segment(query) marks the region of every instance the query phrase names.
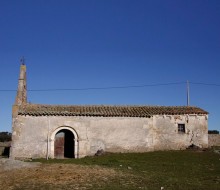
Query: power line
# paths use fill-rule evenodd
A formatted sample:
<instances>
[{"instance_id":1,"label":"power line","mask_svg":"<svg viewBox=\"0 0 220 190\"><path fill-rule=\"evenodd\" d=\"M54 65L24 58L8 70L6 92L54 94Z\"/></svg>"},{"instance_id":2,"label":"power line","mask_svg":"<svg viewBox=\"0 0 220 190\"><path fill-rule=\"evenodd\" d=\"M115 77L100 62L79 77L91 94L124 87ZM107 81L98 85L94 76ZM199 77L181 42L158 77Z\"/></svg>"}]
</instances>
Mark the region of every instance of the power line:
<instances>
[{"instance_id":1,"label":"power line","mask_svg":"<svg viewBox=\"0 0 220 190\"><path fill-rule=\"evenodd\" d=\"M152 84L136 85L121 86L117 86L103 87L95 87L83 88L79 88L63 89L48 89L32 90L28 90L31 91L76 91L93 90L103 90L120 89L137 88L151 87L158 86L165 86L172 85L183 84L186 82L178 82L174 83L166 83Z\"/></svg>"},{"instance_id":2,"label":"power line","mask_svg":"<svg viewBox=\"0 0 220 190\"><path fill-rule=\"evenodd\" d=\"M0 92L14 92L18 90L16 90L0 90Z\"/></svg>"},{"instance_id":3,"label":"power line","mask_svg":"<svg viewBox=\"0 0 220 190\"><path fill-rule=\"evenodd\" d=\"M186 84L186 82L182 82L184 81L181 82L165 83L145 84L141 85L136 85L118 86L100 87L96 87L78 88L70 88L64 89L60 88L48 89L32 89L26 91L33 92L38 92L55 91L79 91L96 90L103 90L120 89L138 88L150 87L167 86L175 85ZM214 86L220 87L220 84L209 83L193 82L187 82L190 84L197 85ZM15 92L18 90L6 89L0 89L0 92Z\"/></svg>"},{"instance_id":4,"label":"power line","mask_svg":"<svg viewBox=\"0 0 220 190\"><path fill-rule=\"evenodd\" d=\"M94 90L103 90L120 89L137 88L151 87L162 86L176 85L181 84L185 84L185 82L176 82L172 83L162 83L152 84L136 85L120 86L101 87L96 87L80 88L74 88L64 89L60 88L54 89L34 89L26 90L31 92L42 91L77 91ZM7 92L16 91L18 90L0 90L2 92Z\"/></svg>"},{"instance_id":5,"label":"power line","mask_svg":"<svg viewBox=\"0 0 220 190\"><path fill-rule=\"evenodd\" d=\"M220 86L220 84L208 83L195 82L191 82L189 83L199 85L212 86Z\"/></svg>"}]
</instances>

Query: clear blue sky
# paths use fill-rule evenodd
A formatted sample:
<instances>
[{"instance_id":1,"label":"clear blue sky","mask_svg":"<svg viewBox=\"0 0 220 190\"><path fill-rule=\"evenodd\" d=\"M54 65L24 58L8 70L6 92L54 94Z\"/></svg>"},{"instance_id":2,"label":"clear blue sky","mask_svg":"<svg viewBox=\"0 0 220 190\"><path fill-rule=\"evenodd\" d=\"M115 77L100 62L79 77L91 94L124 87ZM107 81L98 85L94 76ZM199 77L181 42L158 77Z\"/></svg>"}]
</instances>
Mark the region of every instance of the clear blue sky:
<instances>
[{"instance_id":1,"label":"clear blue sky","mask_svg":"<svg viewBox=\"0 0 220 190\"><path fill-rule=\"evenodd\" d=\"M192 84L193 83L203 83L220 84L220 0L214 0L76 0L0 0L0 90L13 90L17 89L20 61L21 56L25 56L27 68L28 89L67 89L120 86L125 86L183 82L190 81L190 104L204 109L209 112L209 128L220 130L220 86ZM151 86L139 88L131 88L99 90L28 92L28 101L32 103L55 104L69 104L154 105L168 105L173 106L186 105L186 84L182 84L159 86ZM0 91L0 131L11 131L11 109L15 99L16 92Z\"/></svg>"}]
</instances>

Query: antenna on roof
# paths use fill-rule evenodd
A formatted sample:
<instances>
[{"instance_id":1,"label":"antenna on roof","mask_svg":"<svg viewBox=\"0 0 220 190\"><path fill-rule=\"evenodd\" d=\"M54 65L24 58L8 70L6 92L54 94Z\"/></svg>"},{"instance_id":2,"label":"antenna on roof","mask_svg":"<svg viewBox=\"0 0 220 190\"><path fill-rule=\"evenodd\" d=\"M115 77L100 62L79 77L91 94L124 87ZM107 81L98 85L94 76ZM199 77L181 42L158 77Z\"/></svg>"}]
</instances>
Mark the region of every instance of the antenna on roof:
<instances>
[{"instance_id":1,"label":"antenna on roof","mask_svg":"<svg viewBox=\"0 0 220 190\"><path fill-rule=\"evenodd\" d=\"M190 99L189 88L189 81L187 79L187 105L188 107L190 103Z\"/></svg>"},{"instance_id":2,"label":"antenna on roof","mask_svg":"<svg viewBox=\"0 0 220 190\"><path fill-rule=\"evenodd\" d=\"M24 65L25 65L25 60L23 55L22 58L20 60L21 64Z\"/></svg>"}]
</instances>

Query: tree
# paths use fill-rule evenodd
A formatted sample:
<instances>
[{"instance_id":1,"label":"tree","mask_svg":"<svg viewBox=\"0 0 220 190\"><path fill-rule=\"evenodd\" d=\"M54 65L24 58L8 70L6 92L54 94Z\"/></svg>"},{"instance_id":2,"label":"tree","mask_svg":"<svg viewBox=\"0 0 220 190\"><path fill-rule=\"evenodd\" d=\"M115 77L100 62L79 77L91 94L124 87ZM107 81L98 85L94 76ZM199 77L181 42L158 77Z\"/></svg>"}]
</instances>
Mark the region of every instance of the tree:
<instances>
[{"instance_id":1,"label":"tree","mask_svg":"<svg viewBox=\"0 0 220 190\"><path fill-rule=\"evenodd\" d=\"M217 130L210 130L209 129L208 134L219 134L219 131Z\"/></svg>"},{"instance_id":2,"label":"tree","mask_svg":"<svg viewBox=\"0 0 220 190\"><path fill-rule=\"evenodd\" d=\"M11 136L13 135L9 132L0 132L0 142L2 142L11 141Z\"/></svg>"}]
</instances>

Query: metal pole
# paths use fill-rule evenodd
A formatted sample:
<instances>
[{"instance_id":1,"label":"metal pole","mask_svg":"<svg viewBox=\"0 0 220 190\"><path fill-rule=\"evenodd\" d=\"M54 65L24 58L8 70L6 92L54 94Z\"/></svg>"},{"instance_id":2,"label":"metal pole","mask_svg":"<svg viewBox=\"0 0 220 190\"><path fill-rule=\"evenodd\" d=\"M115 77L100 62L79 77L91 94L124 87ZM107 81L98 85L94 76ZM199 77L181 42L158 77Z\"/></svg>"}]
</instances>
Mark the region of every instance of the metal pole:
<instances>
[{"instance_id":1,"label":"metal pole","mask_svg":"<svg viewBox=\"0 0 220 190\"><path fill-rule=\"evenodd\" d=\"M191 105L190 104L190 100L189 87L189 81L187 79L187 106Z\"/></svg>"}]
</instances>

